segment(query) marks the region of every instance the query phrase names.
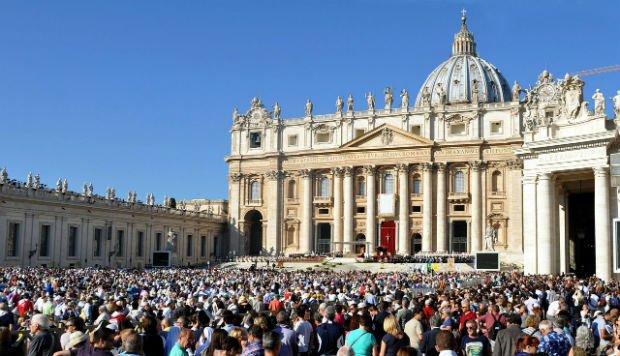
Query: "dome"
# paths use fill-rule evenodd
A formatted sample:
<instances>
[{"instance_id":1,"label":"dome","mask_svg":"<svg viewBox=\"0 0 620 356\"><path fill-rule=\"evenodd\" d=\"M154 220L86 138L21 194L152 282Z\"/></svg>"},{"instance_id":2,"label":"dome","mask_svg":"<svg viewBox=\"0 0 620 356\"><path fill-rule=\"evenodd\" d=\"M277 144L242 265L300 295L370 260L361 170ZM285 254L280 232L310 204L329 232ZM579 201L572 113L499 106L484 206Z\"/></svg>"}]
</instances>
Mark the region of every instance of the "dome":
<instances>
[{"instance_id":1,"label":"dome","mask_svg":"<svg viewBox=\"0 0 620 356\"><path fill-rule=\"evenodd\" d=\"M477 102L502 102L511 101L511 92L506 80L497 68L476 54L476 44L472 33L468 31L465 16L463 16L461 31L455 35L452 51L452 56L432 71L422 86L417 96L415 104L416 107L428 105L430 100L430 105L445 104L453 104Z\"/></svg>"}]
</instances>

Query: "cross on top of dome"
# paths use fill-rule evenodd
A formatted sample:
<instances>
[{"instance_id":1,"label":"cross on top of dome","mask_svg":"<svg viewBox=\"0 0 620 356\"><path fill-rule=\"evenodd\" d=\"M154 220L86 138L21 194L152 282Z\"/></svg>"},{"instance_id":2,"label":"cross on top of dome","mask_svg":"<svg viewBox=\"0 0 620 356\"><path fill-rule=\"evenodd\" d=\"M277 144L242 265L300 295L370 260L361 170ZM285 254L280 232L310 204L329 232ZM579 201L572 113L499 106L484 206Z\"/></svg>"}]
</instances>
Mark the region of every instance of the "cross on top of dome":
<instances>
[{"instance_id":1,"label":"cross on top of dome","mask_svg":"<svg viewBox=\"0 0 620 356\"><path fill-rule=\"evenodd\" d=\"M452 55L472 55L476 56L476 44L472 33L468 31L466 22L467 20L466 14L466 10L462 9L461 13L462 15L461 19L462 23L461 30L459 33L455 34L455 39L453 44L453 48Z\"/></svg>"}]
</instances>

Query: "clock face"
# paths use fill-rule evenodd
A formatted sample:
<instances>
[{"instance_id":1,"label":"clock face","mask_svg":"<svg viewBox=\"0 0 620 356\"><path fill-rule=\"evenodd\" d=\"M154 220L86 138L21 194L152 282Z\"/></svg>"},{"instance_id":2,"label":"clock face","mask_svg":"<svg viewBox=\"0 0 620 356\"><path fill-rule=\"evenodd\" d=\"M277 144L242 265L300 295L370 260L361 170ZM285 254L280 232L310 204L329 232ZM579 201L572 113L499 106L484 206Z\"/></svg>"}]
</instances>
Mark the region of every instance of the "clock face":
<instances>
[{"instance_id":1,"label":"clock face","mask_svg":"<svg viewBox=\"0 0 620 356\"><path fill-rule=\"evenodd\" d=\"M539 95L542 101L549 101L554 97L555 93L555 89L550 85L544 85L546 86L542 86L539 90Z\"/></svg>"}]
</instances>

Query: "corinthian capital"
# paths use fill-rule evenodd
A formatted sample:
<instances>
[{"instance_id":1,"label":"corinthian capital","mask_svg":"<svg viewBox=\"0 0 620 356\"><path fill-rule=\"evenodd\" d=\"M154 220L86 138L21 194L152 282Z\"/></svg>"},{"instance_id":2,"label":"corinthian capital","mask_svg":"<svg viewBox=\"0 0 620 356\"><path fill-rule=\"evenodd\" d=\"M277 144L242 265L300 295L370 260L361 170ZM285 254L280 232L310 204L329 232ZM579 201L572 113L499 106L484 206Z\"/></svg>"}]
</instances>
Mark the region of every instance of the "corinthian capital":
<instances>
[{"instance_id":1,"label":"corinthian capital","mask_svg":"<svg viewBox=\"0 0 620 356\"><path fill-rule=\"evenodd\" d=\"M433 169L433 162L423 162L422 164L421 162L421 166L423 170L424 171L432 171Z\"/></svg>"},{"instance_id":2,"label":"corinthian capital","mask_svg":"<svg viewBox=\"0 0 620 356\"><path fill-rule=\"evenodd\" d=\"M368 166L364 166L363 169L365 174L369 176L371 176L375 175L377 169L376 168L374 165L370 165Z\"/></svg>"},{"instance_id":3,"label":"corinthian capital","mask_svg":"<svg viewBox=\"0 0 620 356\"><path fill-rule=\"evenodd\" d=\"M484 168L484 162L478 160L474 160L469 162L469 166L470 166L472 170L476 171Z\"/></svg>"},{"instance_id":4,"label":"corinthian capital","mask_svg":"<svg viewBox=\"0 0 620 356\"><path fill-rule=\"evenodd\" d=\"M343 168L341 167L335 167L330 169L331 173L336 177L342 177L344 172Z\"/></svg>"},{"instance_id":5,"label":"corinthian capital","mask_svg":"<svg viewBox=\"0 0 620 356\"><path fill-rule=\"evenodd\" d=\"M265 173L265 175L268 179L273 180L277 180L281 178L282 178L283 175L281 171L277 170L272 170L274 171L269 171Z\"/></svg>"},{"instance_id":6,"label":"corinthian capital","mask_svg":"<svg viewBox=\"0 0 620 356\"><path fill-rule=\"evenodd\" d=\"M345 177L349 177L352 176L354 171L352 166L351 168L348 166L343 168L343 172Z\"/></svg>"},{"instance_id":7,"label":"corinthian capital","mask_svg":"<svg viewBox=\"0 0 620 356\"><path fill-rule=\"evenodd\" d=\"M234 173L230 174L230 179L234 182L238 182L243 178L243 174L239 173Z\"/></svg>"},{"instance_id":8,"label":"corinthian capital","mask_svg":"<svg viewBox=\"0 0 620 356\"><path fill-rule=\"evenodd\" d=\"M304 178L307 177L311 177L312 175L312 169L302 169L298 171L299 176Z\"/></svg>"},{"instance_id":9,"label":"corinthian capital","mask_svg":"<svg viewBox=\"0 0 620 356\"><path fill-rule=\"evenodd\" d=\"M396 168L399 173L404 172L404 173L408 173L409 169L409 164L407 163L400 163L396 165Z\"/></svg>"}]
</instances>

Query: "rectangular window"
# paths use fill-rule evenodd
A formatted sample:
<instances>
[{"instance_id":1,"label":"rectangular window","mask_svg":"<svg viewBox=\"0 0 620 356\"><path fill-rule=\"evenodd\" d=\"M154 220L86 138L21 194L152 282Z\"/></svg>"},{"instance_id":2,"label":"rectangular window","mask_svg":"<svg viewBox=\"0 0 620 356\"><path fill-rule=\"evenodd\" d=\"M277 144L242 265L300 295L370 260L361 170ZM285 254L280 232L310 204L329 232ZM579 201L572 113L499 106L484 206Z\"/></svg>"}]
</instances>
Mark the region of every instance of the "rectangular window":
<instances>
[{"instance_id":1,"label":"rectangular window","mask_svg":"<svg viewBox=\"0 0 620 356\"><path fill-rule=\"evenodd\" d=\"M69 226L69 236L67 250L67 256L71 257L75 257L77 254L78 232L78 227L76 226Z\"/></svg>"},{"instance_id":2,"label":"rectangular window","mask_svg":"<svg viewBox=\"0 0 620 356\"><path fill-rule=\"evenodd\" d=\"M117 239L115 248L116 256L123 256L124 254L124 230L118 230L117 233Z\"/></svg>"},{"instance_id":3,"label":"rectangular window","mask_svg":"<svg viewBox=\"0 0 620 356\"><path fill-rule=\"evenodd\" d=\"M201 236L200 254L201 257L205 257L206 255L206 236Z\"/></svg>"},{"instance_id":4,"label":"rectangular window","mask_svg":"<svg viewBox=\"0 0 620 356\"><path fill-rule=\"evenodd\" d=\"M357 213L361 214L365 213L366 209L365 211L365 207L357 207L356 210Z\"/></svg>"},{"instance_id":5,"label":"rectangular window","mask_svg":"<svg viewBox=\"0 0 620 356\"><path fill-rule=\"evenodd\" d=\"M156 251L161 251L162 234L161 232L157 232L156 235Z\"/></svg>"},{"instance_id":6,"label":"rectangular window","mask_svg":"<svg viewBox=\"0 0 620 356\"><path fill-rule=\"evenodd\" d=\"M51 235L51 226L49 225L41 225L40 239L39 246L39 256L42 257L49 257L49 247Z\"/></svg>"},{"instance_id":7,"label":"rectangular window","mask_svg":"<svg viewBox=\"0 0 620 356\"><path fill-rule=\"evenodd\" d=\"M328 215L329 213L329 209L327 208L323 208L319 209L319 214L322 215Z\"/></svg>"},{"instance_id":8,"label":"rectangular window","mask_svg":"<svg viewBox=\"0 0 620 356\"><path fill-rule=\"evenodd\" d=\"M494 134L501 134L502 132L502 123L501 121L499 122L491 122L491 133Z\"/></svg>"},{"instance_id":9,"label":"rectangular window","mask_svg":"<svg viewBox=\"0 0 620 356\"><path fill-rule=\"evenodd\" d=\"M192 256L192 244L193 236L191 235L187 235L186 255L188 257Z\"/></svg>"},{"instance_id":10,"label":"rectangular window","mask_svg":"<svg viewBox=\"0 0 620 356\"><path fill-rule=\"evenodd\" d=\"M144 232L142 231L138 231L137 244L137 251L136 253L137 257L143 257L144 255Z\"/></svg>"},{"instance_id":11,"label":"rectangular window","mask_svg":"<svg viewBox=\"0 0 620 356\"><path fill-rule=\"evenodd\" d=\"M466 135L466 128L465 124L454 124L450 126L450 133L451 135L460 136Z\"/></svg>"},{"instance_id":12,"label":"rectangular window","mask_svg":"<svg viewBox=\"0 0 620 356\"><path fill-rule=\"evenodd\" d=\"M7 257L17 257L19 253L19 244L20 224L18 223L10 222L8 228L9 228L7 242Z\"/></svg>"},{"instance_id":13,"label":"rectangular window","mask_svg":"<svg viewBox=\"0 0 620 356\"><path fill-rule=\"evenodd\" d=\"M411 211L414 213L420 213L421 211L421 206L419 205L415 205L411 207Z\"/></svg>"},{"instance_id":14,"label":"rectangular window","mask_svg":"<svg viewBox=\"0 0 620 356\"><path fill-rule=\"evenodd\" d=\"M289 135L288 138L288 146L292 146L291 147L299 145L298 144L298 136L296 135Z\"/></svg>"},{"instance_id":15,"label":"rectangular window","mask_svg":"<svg viewBox=\"0 0 620 356\"><path fill-rule=\"evenodd\" d=\"M410 132L416 135L421 135L421 126L419 125L412 125L410 129Z\"/></svg>"},{"instance_id":16,"label":"rectangular window","mask_svg":"<svg viewBox=\"0 0 620 356\"><path fill-rule=\"evenodd\" d=\"M260 148L261 146L261 133L259 132L251 132L250 135L250 148Z\"/></svg>"},{"instance_id":17,"label":"rectangular window","mask_svg":"<svg viewBox=\"0 0 620 356\"><path fill-rule=\"evenodd\" d=\"M319 143L329 143L330 141L330 133L328 132L320 132L316 134L316 142Z\"/></svg>"},{"instance_id":18,"label":"rectangular window","mask_svg":"<svg viewBox=\"0 0 620 356\"><path fill-rule=\"evenodd\" d=\"M457 212L464 212L465 210L465 205L464 205L458 204L460 205L454 205L454 211Z\"/></svg>"},{"instance_id":19,"label":"rectangular window","mask_svg":"<svg viewBox=\"0 0 620 356\"><path fill-rule=\"evenodd\" d=\"M94 231L94 247L93 256L96 257L101 257L102 255L102 249L103 229L101 228L95 228Z\"/></svg>"}]
</instances>

